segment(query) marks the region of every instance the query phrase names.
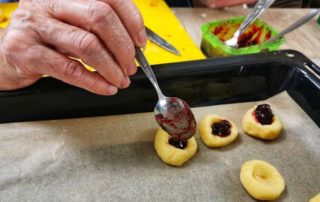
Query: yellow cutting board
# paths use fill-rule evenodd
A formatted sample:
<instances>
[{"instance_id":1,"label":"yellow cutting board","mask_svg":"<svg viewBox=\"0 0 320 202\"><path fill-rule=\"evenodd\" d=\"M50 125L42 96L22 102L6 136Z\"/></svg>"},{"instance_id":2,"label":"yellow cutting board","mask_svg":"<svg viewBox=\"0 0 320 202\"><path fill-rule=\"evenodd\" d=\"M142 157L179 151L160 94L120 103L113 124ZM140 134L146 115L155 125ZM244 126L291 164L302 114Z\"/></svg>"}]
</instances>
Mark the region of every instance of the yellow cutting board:
<instances>
[{"instance_id":1,"label":"yellow cutting board","mask_svg":"<svg viewBox=\"0 0 320 202\"><path fill-rule=\"evenodd\" d=\"M194 60L201 59L205 58L201 51L195 44L190 37L186 32L183 27L167 5L163 0L134 0L134 1L141 12L144 19L145 25L162 37L174 46L181 52L181 56L177 56L159 47L151 42L148 42L145 52L146 56L151 64L160 64ZM18 3L0 3L0 8L3 13L5 18L4 22L0 23L0 28L5 28L13 11L17 8Z\"/></svg>"},{"instance_id":2,"label":"yellow cutting board","mask_svg":"<svg viewBox=\"0 0 320 202\"><path fill-rule=\"evenodd\" d=\"M140 11L144 19L145 25L165 39L174 46L181 52L182 56L177 56L160 48L156 45L151 42L148 43L145 53L149 61L153 64L168 63L173 62L194 60L206 58L192 40L178 20L164 1L165 0L134 0Z\"/></svg>"}]
</instances>

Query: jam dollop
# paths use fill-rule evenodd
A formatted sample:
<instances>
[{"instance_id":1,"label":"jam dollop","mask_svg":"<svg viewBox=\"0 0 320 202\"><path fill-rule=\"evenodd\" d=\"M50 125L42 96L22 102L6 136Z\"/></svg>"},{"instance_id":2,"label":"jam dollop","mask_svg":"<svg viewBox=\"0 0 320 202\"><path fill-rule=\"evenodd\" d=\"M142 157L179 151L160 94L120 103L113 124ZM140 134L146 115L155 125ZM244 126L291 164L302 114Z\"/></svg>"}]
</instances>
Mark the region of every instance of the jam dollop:
<instances>
[{"instance_id":1,"label":"jam dollop","mask_svg":"<svg viewBox=\"0 0 320 202\"><path fill-rule=\"evenodd\" d=\"M211 127L212 129L212 134L217 136L224 137L229 136L231 133L231 125L229 121L225 120L221 120L220 122L213 123Z\"/></svg>"},{"instance_id":2,"label":"jam dollop","mask_svg":"<svg viewBox=\"0 0 320 202\"><path fill-rule=\"evenodd\" d=\"M260 104L262 105L258 105L254 112L254 116L258 122L262 124L263 125L270 125L272 124L274 115L271 109L269 104Z\"/></svg>"},{"instance_id":3,"label":"jam dollop","mask_svg":"<svg viewBox=\"0 0 320 202\"><path fill-rule=\"evenodd\" d=\"M179 149L185 149L187 146L187 141L185 140L180 139L172 137L169 139L169 144Z\"/></svg>"}]
</instances>

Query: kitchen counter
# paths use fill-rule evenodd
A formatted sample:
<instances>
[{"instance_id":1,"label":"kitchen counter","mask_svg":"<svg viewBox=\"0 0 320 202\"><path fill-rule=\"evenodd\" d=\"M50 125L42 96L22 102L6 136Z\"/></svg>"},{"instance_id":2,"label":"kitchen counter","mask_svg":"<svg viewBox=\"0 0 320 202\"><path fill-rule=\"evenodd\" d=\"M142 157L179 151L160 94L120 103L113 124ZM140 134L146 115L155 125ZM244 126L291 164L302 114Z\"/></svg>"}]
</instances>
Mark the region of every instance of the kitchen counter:
<instances>
[{"instance_id":1,"label":"kitchen counter","mask_svg":"<svg viewBox=\"0 0 320 202\"><path fill-rule=\"evenodd\" d=\"M201 25L207 22L239 16L246 15L249 10L241 7L237 7L235 8L222 9L192 8L173 8L172 10L175 14L191 37L199 47L200 45L202 36L201 29ZM320 65L320 25L316 23L317 18L314 18L306 24L285 36L286 41L284 45L281 46L281 49L293 49L303 53L319 65ZM260 18L269 24L279 31L283 30L289 25L310 11L310 9L270 9L260 17Z\"/></svg>"}]
</instances>

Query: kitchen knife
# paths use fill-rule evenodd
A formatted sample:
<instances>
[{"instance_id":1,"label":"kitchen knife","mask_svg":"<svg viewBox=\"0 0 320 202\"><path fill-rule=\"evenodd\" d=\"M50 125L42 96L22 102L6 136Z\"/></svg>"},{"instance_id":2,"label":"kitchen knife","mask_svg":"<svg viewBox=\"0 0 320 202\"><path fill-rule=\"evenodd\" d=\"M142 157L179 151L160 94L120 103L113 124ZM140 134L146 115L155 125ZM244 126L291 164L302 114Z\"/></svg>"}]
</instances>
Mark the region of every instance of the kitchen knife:
<instances>
[{"instance_id":1,"label":"kitchen knife","mask_svg":"<svg viewBox=\"0 0 320 202\"><path fill-rule=\"evenodd\" d=\"M162 48L172 53L180 56L181 54L174 46L169 43L164 39L154 32L148 28L146 26L146 30L148 38L148 39Z\"/></svg>"}]
</instances>

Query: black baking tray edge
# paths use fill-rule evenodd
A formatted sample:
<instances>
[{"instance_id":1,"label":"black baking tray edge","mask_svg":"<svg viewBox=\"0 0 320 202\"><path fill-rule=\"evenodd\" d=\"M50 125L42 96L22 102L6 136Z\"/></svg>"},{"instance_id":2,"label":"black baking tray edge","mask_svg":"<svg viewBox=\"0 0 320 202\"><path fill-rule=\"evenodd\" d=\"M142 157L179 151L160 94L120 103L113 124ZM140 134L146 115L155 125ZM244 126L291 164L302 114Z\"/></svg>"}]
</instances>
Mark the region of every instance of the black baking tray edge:
<instances>
[{"instance_id":1,"label":"black baking tray edge","mask_svg":"<svg viewBox=\"0 0 320 202\"><path fill-rule=\"evenodd\" d=\"M242 56L167 64L154 66L154 70L164 94L168 96L175 96L183 98L193 107L205 106L222 104L264 100L283 91L287 91L290 95L313 120L320 128L320 68L299 52L291 50L279 51ZM133 76L130 88L121 91L115 96L99 96L49 77L40 79L37 83L29 87L13 91L0 91L0 123L70 118L125 114L152 111L157 101L156 93L142 71L140 69L137 74Z\"/></svg>"}]
</instances>

